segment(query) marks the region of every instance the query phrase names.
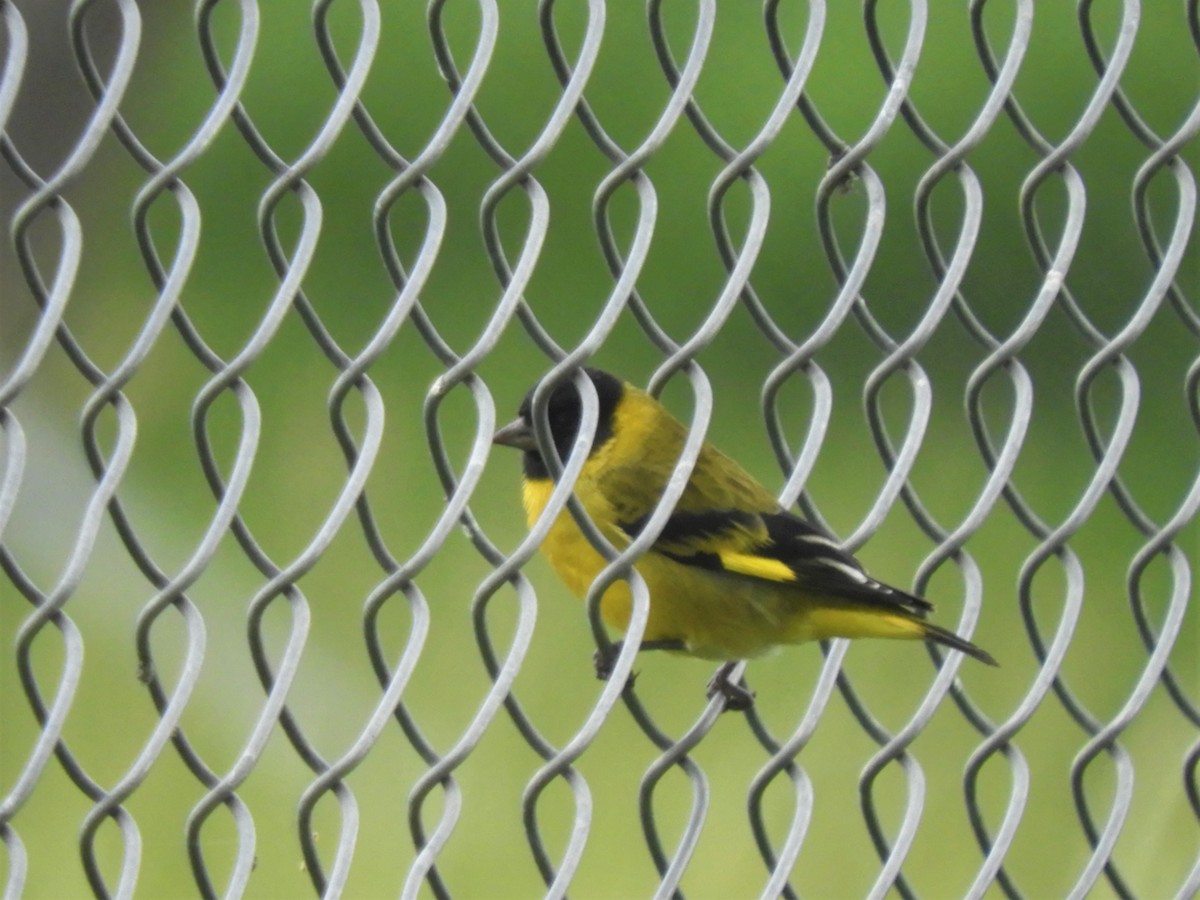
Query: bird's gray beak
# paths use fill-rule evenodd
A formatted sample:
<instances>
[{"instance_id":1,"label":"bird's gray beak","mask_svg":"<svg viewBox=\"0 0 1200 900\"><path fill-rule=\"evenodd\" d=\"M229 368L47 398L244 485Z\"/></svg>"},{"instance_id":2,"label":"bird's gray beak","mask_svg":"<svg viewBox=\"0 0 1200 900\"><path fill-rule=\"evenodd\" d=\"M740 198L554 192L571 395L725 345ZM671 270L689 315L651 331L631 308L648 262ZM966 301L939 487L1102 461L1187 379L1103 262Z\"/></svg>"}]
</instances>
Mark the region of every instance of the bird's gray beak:
<instances>
[{"instance_id":1,"label":"bird's gray beak","mask_svg":"<svg viewBox=\"0 0 1200 900\"><path fill-rule=\"evenodd\" d=\"M537 443L531 427L519 418L498 430L493 437L493 443L514 448L528 452L537 450Z\"/></svg>"}]
</instances>

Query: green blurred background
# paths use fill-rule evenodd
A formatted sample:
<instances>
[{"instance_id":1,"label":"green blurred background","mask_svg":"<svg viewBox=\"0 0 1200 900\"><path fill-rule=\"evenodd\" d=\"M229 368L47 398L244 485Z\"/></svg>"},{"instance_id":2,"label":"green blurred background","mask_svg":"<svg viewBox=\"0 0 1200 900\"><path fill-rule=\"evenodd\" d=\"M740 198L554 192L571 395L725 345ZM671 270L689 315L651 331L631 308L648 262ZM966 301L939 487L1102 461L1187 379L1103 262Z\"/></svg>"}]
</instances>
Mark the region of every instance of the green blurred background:
<instances>
[{"instance_id":1,"label":"green blurred background","mask_svg":"<svg viewBox=\"0 0 1200 900\"><path fill-rule=\"evenodd\" d=\"M337 375L293 311L245 377L262 407L263 433L241 513L264 550L282 567L312 540L344 483L346 466L329 425L327 398ZM130 767L156 719L135 667L134 619L153 593L107 525L65 610L85 636L85 671L63 736L93 779L109 787ZM137 414L137 445L120 493L141 539L163 570L175 574L191 554L215 508L190 435L189 409L209 374L169 329L125 391ZM256 231L256 204L273 178L230 125L184 177L203 211L203 234L181 303L208 343L228 360L252 334L279 284ZM333 760L353 743L380 695L362 640L362 602L383 577L352 518L301 585L312 614L311 635L289 704L317 749ZM93 484L81 447L78 416L91 388L56 346L13 406L31 449L5 546L44 592L60 578ZM64 196L82 220L85 252L65 320L95 362L110 371L128 351L156 296L129 227L131 202L146 177L111 134ZM319 247L303 287L330 333L352 355L369 340L395 299L372 233L371 207L393 174L351 124L308 177L324 211ZM455 896L536 896L544 889L521 829L520 795L541 762L502 712L459 770L463 811L439 864ZM726 278L707 223L706 191L723 166L684 120L647 166L660 206L652 250L637 285L661 325L681 342L705 319ZM1133 225L1130 185L1148 153L1111 108L1072 160L1087 185L1087 222L1066 283L1099 329L1115 335L1138 307L1154 273ZM574 121L534 173L550 197L551 229L525 297L560 345L573 347L590 328L613 286L592 228L591 197L611 166ZM1182 758L1198 733L1159 686L1120 740L1136 765L1135 795L1114 857L1132 888L1148 898L1174 893L1195 861L1200 833L1181 786ZM799 343L821 322L838 290L815 229L814 200L829 154L796 114L758 163L772 190L771 221L752 282L780 327ZM1101 722L1118 715L1147 660L1128 605L1127 567L1146 540L1107 497L1071 542L1087 574L1085 603L1062 671L1080 699ZM263 701L244 637L247 602L265 581L230 538L189 595L206 617L207 660L181 724L210 767L223 773L236 762ZM421 546L445 499L426 447L421 404L443 367L409 322L369 371L387 406L384 447L366 488L383 536L399 560ZM471 597L490 568L457 531L416 579L432 610L430 632L405 700L430 743L443 753L460 738L490 685L471 628ZM858 775L877 748L836 696L798 760L814 782L815 812L791 884L810 897L862 896L880 869L860 811ZM1148 515L1162 523L1179 507L1200 463L1183 385L1198 342L1166 303L1129 352L1142 388L1138 427L1120 471ZM1035 412L1014 480L1040 517L1057 526L1076 505L1094 469L1073 402L1074 379L1095 350L1056 309L1020 356L1035 382ZM1030 897L1062 896L1091 853L1071 800L1069 766L1089 738L1050 694L1015 739L1030 768L1031 793L1008 869ZM450 223L421 305L447 342L462 354L479 338L502 293L479 237L479 201L500 172L464 127L429 174L446 199ZM646 896L658 883L637 816L637 783L658 752L620 707L579 762L595 802L590 839L574 884L579 897ZM1042 283L1021 226L1017 193L1038 157L1002 118L968 160L985 189L984 223L962 290L979 318L1001 338L1015 329ZM767 877L747 824L746 789L767 756L738 715L728 714L693 753L712 789L705 829L681 887L695 898L756 895ZM335 99L304 5L268 0L244 106L279 156L294 161L319 131ZM912 746L926 782L922 825L903 870L923 897L962 896L982 861L962 804L962 768L982 737L946 702ZM911 482L938 521L952 529L970 509L987 477L963 411L966 380L987 354L950 315L918 356L937 404ZM863 414L862 384L884 356L851 321L816 358L834 385L834 420L807 489L839 535L855 529L887 476ZM215 97L185 4L144 5L139 62L121 114L152 153L169 158L189 139ZM967 545L985 577L985 604L975 638L1003 662L997 671L964 662L960 674L973 699L997 722L1014 713L1039 671L1017 604L1017 571L1038 543L1002 505ZM514 691L538 728L559 747L573 736L597 697L586 616L539 559L526 568L538 591L536 630ZM887 227L863 291L876 317L899 339L918 323L936 287L913 223L912 192L934 158L898 120L869 159L888 191ZM419 4L390 3L363 100L389 141L410 159L420 154L450 104ZM426 767L394 725L348 779L362 814L348 895L395 896L414 857L405 798ZM60 165L91 106L68 49L65 3L24 4L32 56L9 135L41 174ZM723 2L696 98L721 134L739 149L759 131L782 87L755 3ZM711 436L774 490L783 485L754 397L781 357L739 308L700 357L717 397ZM499 141L518 156L537 138L559 95L530 1L508 3L477 109ZM629 151L649 133L669 96L638 4L610 4L603 47L586 95L604 126ZM241 790L258 829L252 896L287 897L310 891L296 835L296 801L313 776L279 731ZM1059 142L1079 118L1097 81L1069 4L1041 4L1015 93L1039 130ZM934 3L911 96L930 125L950 144L965 133L988 93L963 4ZM1197 97L1196 58L1181 4L1147 4L1123 87L1146 122L1164 136L1177 130ZM886 93L855 5L833 5L807 92L833 129L851 144L869 127ZM170 749L126 805L142 833L141 897L194 894L182 836L185 817L204 792ZM86 895L76 830L91 805L53 762L13 822L29 853L28 897ZM910 645L864 644L851 649L845 668L883 726L899 730L916 710L934 674L923 651ZM39 732L16 675L14 638L30 607L7 579L0 584L0 788L9 791ZM764 720L782 738L801 721L821 666L818 649L804 646L750 666ZM703 710L708 663L646 656L637 689L661 728L680 736ZM490 539L509 551L524 537L515 457L496 452L470 505ZM505 422L528 386L550 366L514 320L480 370ZM859 555L881 578L907 585L933 546L899 505ZM37 318L9 241L0 252L3 372L11 371ZM595 361L644 384L662 357L626 315ZM462 387L442 403L439 424L456 464L464 462L480 420ZM655 792L655 811L668 848L682 834L693 791L676 771ZM552 857L559 858L576 811L565 783L549 787L537 811ZM1048 637L1064 608L1064 569L1052 559L1034 580L1037 623ZM204 849L218 886L228 877L237 833L221 809L204 826ZM473 53L481 16L471 3L448 3L443 19L461 69ZM867 196L854 186L832 199L834 225L847 254L860 242ZM172 686L186 646L180 617L169 611L153 632L162 677ZM428 215L414 193L391 214L392 239L411 263ZM1014 776L999 756L985 766L980 786L989 825L1000 824ZM220 399L208 430L226 473L243 423L235 401ZM909 789L897 765L877 779L874 796L889 834L899 825ZM960 227L963 193L951 176L933 194L939 238L950 248ZM44 695L52 696L63 665L62 637L46 628L32 654ZM1189 610L1171 665L1195 702L1198 615ZM529 200L514 189L498 213L507 252L515 260L529 219ZM939 621L952 626L961 610L962 578L947 564L931 580ZM1092 813L1103 822L1112 803L1116 768L1104 755L1086 771ZM782 393L791 444L803 442L813 395L799 378ZM329 13L341 59L353 56L362 21L357 4L334 2ZM1060 236L1067 194L1055 176L1037 194L1037 211L1052 245ZM1157 231L1168 235L1180 204L1174 178L1160 173L1149 190ZM506 649L517 620L516 593L503 589L487 608L494 642ZM676 58L683 59L696 22L694 3L662 4ZM114 6L101 4L86 19L105 72L119 26ZM159 253L174 254L180 215L167 195L150 212ZM794 811L794 793L781 778L764 804L773 836L782 840ZM384 643L398 659L412 621L399 595L382 613ZM1142 581L1152 621L1162 621L1172 584L1161 558ZM989 424L1001 434L1011 417L1012 387L999 375L984 395ZM882 392L891 434L904 433L912 390L897 377ZM627 185L612 202L617 242L629 246L639 201ZM52 271L62 238L44 213L31 235L40 266ZM581 44L585 6L560 3L553 14L570 54ZM904 44L908 4L881 4L882 31L894 57ZM1095 387L1103 430L1111 432L1121 393L1110 371ZM329 865L342 823L328 797L315 823ZM231 59L240 15L228 2L214 13L224 60ZM122 845L110 822L98 842L110 887L116 885ZM737 243L751 210L749 191L736 184L725 207ZM1092 10L1103 47L1113 47L1122 9L1114 1ZM1005 5L984 15L994 48L1008 44L1014 12ZM285 197L276 219L287 248L299 235L300 205ZM0 176L5 221L28 194L6 166ZM292 624L278 599L265 619L277 655ZM808 10L785 3L785 35L798 48ZM682 417L691 413L684 378L664 394ZM1180 283L1194 293L1197 256L1193 241ZM423 809L427 829L443 811L437 790ZM100 442L111 453L116 419L104 414ZM349 421L361 433L362 403L351 399ZM1196 527L1177 542L1194 559Z\"/></svg>"}]
</instances>

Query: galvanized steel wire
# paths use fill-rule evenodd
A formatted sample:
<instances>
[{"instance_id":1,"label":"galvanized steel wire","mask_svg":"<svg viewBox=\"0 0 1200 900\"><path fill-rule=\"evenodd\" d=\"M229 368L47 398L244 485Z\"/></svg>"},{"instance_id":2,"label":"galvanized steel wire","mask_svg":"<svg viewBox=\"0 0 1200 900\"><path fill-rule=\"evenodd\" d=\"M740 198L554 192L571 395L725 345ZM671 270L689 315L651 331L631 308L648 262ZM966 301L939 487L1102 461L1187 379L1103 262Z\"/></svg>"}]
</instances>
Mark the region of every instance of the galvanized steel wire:
<instances>
[{"instance_id":1,"label":"galvanized steel wire","mask_svg":"<svg viewBox=\"0 0 1200 900\"><path fill-rule=\"evenodd\" d=\"M548 896L566 895L590 846L596 798L580 766L613 718L627 713L658 752L635 797L646 849L659 875L655 896L678 896L703 831L747 827L709 816L713 785L694 754L721 718L723 700L713 698L684 732L668 732L629 681L650 598L633 565L667 522L722 398L698 358L743 310L776 355L760 396L767 437L786 478L780 500L835 531L806 486L828 439L836 403L821 351L850 330L868 339L880 356L861 387L867 422L885 478L843 546L858 552L899 508L930 542L912 585L920 593L945 571L963 585L958 632L971 635L985 607L985 575L971 543L990 518L1007 510L1034 544L1020 569L1015 601L1037 666L1011 709L984 708L959 679L963 656L930 649L934 674L901 727L887 726L843 669L848 647L834 641L794 727L780 736L754 708L745 720L764 757L746 797L764 880L744 892L794 897L821 774L806 767L803 754L828 708L840 700L875 747L859 779L860 812L876 854L869 896L920 896L904 865L922 829L928 779L913 745L942 708L954 708L977 734L961 797L980 853L968 895L1026 896L1022 874L1006 864L1034 788L1021 732L1047 703L1064 709L1084 741L1066 776L1089 853L1069 891L1080 898L1102 885L1120 897L1137 895L1114 854L1132 803L1136 763L1121 738L1156 695L1189 724L1194 739L1179 769L1195 829L1200 825L1200 706L1192 665L1173 657L1191 597L1194 551L1179 540L1200 507L1200 467L1167 516L1148 513L1121 473L1146 389L1129 352L1159 322L1187 334L1195 357L1181 386L1196 430L1200 431L1200 312L1185 263L1196 220L1196 177L1184 158L1200 131L1198 2L1178 4L1193 49L1190 110L1170 133L1156 133L1121 86L1144 12L1135 0L1108 4L1113 36L1098 34L1096 3L1078 3L1078 30L1096 81L1076 120L1051 138L1025 109L1018 83L1036 31L1034 0L968 4L974 61L991 86L962 134L940 134L910 88L932 46L928 2L863 3L861 27L885 92L861 134L839 134L805 88L826 47L827 4L764 2L760 52L772 56L780 77L767 113L749 138L723 135L696 91L723 18L717 0L695 0L685 42L655 0L639 14L661 72L662 109L637 142L619 137L588 97L614 8L589 0L579 34L560 34L560 1L537 4L542 53L560 86L555 105L525 150L505 144L480 102L511 6L478 0L473 42L465 46L446 25L448 0L428 3L426 47L449 89L439 122L411 159L391 142L362 95L381 54L387 3L317 0L310 27L332 96L307 146L292 156L269 140L245 99L262 43L272 40L256 0L197 2L192 32L211 81L211 103L176 154L159 158L127 112L135 69L151 40L136 0L77 0L58 26L93 101L69 152L56 163L7 128L38 72L27 20L46 15L36 4L1 0L0 149L13 190L3 205L21 296L2 301L33 316L0 370L0 557L5 589L29 602L2 657L5 683L36 718L36 738L9 758L0 797L6 897L21 896L41 848L23 840L22 812L53 769L89 804L77 838L82 869L97 896L132 896L148 860L133 802L168 757L181 762L200 789L182 831L195 888L202 896L241 895L256 884L256 812L239 793L280 739L311 774L296 811L296 840L314 892L335 897L346 889L360 835L360 798L349 783L385 735L398 731L427 768L411 779L405 817L416 851L401 894L453 895L443 855L467 802L460 769L505 719L540 761L507 828L520 823ZM621 553L606 544L569 491L598 411L592 387L578 372L631 319L660 354L652 392L682 373L691 393L690 436L667 491L643 532ZM635 595L634 617L612 673L565 744L550 739L515 691L543 600L524 571L558 511L568 509L610 561L585 604L597 645L610 646L596 602L608 584L627 579ZM327 399L329 425L346 462L343 482L306 547L283 557L249 526L242 509L262 443L263 411L246 375L297 318L336 374ZM549 447L545 407L553 388L571 381L584 397L584 431L568 459L550 462L560 481L545 514L510 553L499 547L471 509L496 430L515 398L495 398L480 371L505 336L519 329L546 371L533 396L537 432ZM234 134L270 181L258 199L257 230L277 283L252 330L232 356L214 350L180 298L195 273L206 211L188 186L189 171ZM127 394L151 355L176 339L207 374L190 407L190 440L215 505L182 566L162 561L126 506L141 412ZM73 604L89 564L121 552L151 588L134 622L136 670L157 715L117 778L95 775L69 726L88 647ZM288 700L313 637L313 606L300 583L345 533L358 534L379 572L361 612L366 654L379 685L370 715L330 758ZM307 293L330 199L313 186L313 170L354 134L391 173L369 220L393 296L367 341L354 351L338 340ZM11 532L33 447L23 425L32 384L57 355L89 386L78 425L92 481L60 572L50 582L30 574ZM68 313L92 288L78 275L88 232L72 191L114 146L145 174L128 213L153 296L137 335L116 364L94 360ZM682 338L660 323L643 291L643 275L661 219L658 190L646 169L678 133L694 133L719 165L704 206L725 280L696 327ZM579 128L608 165L592 195L592 223L611 282L589 331L564 346L527 299L552 227L552 197L538 177L570 128ZM817 232L836 287L810 331L797 335L775 318L754 279L779 197L758 166L784 129L800 125L830 154L814 193ZM1074 162L1108 115L1146 151L1131 186L1132 215L1152 277L1123 320L1097 321L1068 278L1084 234L1090 189ZM421 409L427 449L446 501L418 548L392 549L374 513L387 404L372 371L403 329L413 330L442 367ZM1106 503L1141 537L1124 587L1144 655L1116 713L1093 711L1063 667L1085 604L1085 578L1075 539ZM460 528L490 570L471 598L471 624L489 686L450 746L430 739L407 699L437 613L417 581ZM263 580L246 604L245 646L259 680L254 720L230 766L214 765L181 723L210 654L210 614L188 596L230 540ZM1052 316L1065 316L1089 352L1075 372L1074 409L1094 465L1066 514L1047 516L1016 479L1036 405L1028 355ZM1040 282L1006 331L986 322L965 285L991 199L973 165L975 150L998 128L1013 129L1034 159L1015 199ZM465 349L443 335L424 302L447 238L446 156L467 133L497 172L478 201L479 228L498 289L479 337ZM955 321L983 355L966 382L965 420L986 473L958 520L937 516L920 494L912 472L935 432L933 384L925 368L935 338ZM905 130L929 159L912 196L920 247L937 286L904 332L888 324L867 289L889 218L887 178L872 164L881 141ZM683 828L661 825L656 793L671 772L687 777L691 803ZM470 446L453 446L443 432L443 406L452 395L473 405ZM543 822L550 787L565 788L574 807L567 833L549 835ZM784 421L785 394L803 385L812 408L799 445ZM514 623L506 639L496 637L490 609L503 588L515 591ZM848 190L862 200L861 226L851 247L835 207ZM1008 775L1001 812L980 795L983 769L1002 765ZM404 205L424 216L419 241L398 242L393 220ZM318 845L314 820L323 801L337 804L339 832ZM96 837L108 822L119 831L119 867L103 864ZM953 234L933 212L934 196L957 192L960 211ZM519 247L499 220L516 197L527 208ZM406 608L408 632L398 652L380 622ZM786 828L771 827L765 797L791 796ZM165 627L182 633L182 659L166 664L159 635ZM1056 599L1032 587L1052 563L1063 579ZM900 387L909 399L900 431L884 397ZM878 796L882 777L904 785L899 809ZM1200 856L1173 894L1200 892ZM616 197L635 202L631 223L613 224ZM229 859L214 851L214 830L236 835ZM1088 790L1105 758L1114 790ZM1003 422L986 401L1000 391L1012 396ZM172 232L153 223L166 203L178 220ZM53 678L34 656L59 655ZM901 17L900 41L880 21ZM1040 212L1055 196L1062 216ZM110 526L120 547L100 540ZM988 604L1006 588L988 585Z\"/></svg>"}]
</instances>

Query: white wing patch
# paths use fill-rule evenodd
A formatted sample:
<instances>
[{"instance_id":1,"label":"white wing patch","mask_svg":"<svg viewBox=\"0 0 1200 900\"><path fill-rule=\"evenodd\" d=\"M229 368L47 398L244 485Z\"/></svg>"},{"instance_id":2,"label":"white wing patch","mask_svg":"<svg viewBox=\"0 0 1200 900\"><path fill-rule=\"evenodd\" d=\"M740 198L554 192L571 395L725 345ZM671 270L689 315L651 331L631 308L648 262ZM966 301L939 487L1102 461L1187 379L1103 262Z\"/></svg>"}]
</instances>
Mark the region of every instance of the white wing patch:
<instances>
[{"instance_id":1,"label":"white wing patch","mask_svg":"<svg viewBox=\"0 0 1200 900\"><path fill-rule=\"evenodd\" d=\"M852 580L860 584L868 584L878 587L878 583L868 577L857 569L839 560L821 556L818 560L820 564L829 568L837 570Z\"/></svg>"},{"instance_id":2,"label":"white wing patch","mask_svg":"<svg viewBox=\"0 0 1200 900\"><path fill-rule=\"evenodd\" d=\"M812 533L808 534L798 535L796 539L804 543L812 544L825 547L836 550L840 549L839 543L823 535Z\"/></svg>"}]
</instances>

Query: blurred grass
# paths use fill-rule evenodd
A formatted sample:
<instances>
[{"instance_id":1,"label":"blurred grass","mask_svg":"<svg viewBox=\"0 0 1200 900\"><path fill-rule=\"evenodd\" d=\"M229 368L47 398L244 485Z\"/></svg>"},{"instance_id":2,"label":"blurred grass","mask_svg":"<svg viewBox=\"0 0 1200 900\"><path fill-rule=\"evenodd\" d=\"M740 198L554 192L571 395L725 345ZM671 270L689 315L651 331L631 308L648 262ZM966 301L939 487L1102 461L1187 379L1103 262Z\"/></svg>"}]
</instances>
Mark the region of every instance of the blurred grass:
<instances>
[{"instance_id":1,"label":"blurred grass","mask_svg":"<svg viewBox=\"0 0 1200 900\"><path fill-rule=\"evenodd\" d=\"M267 554L284 565L310 542L344 482L345 463L328 424L327 398L336 374L293 313L246 375L262 410L263 432L242 514ZM157 719L135 672L133 622L152 593L107 527L67 611L83 634L88 655L65 738L93 778L108 787L128 768ZM120 495L152 557L169 573L186 562L214 508L190 435L189 406L210 375L168 330L126 391L138 415L138 444ZM203 210L203 239L181 302L207 342L228 359L247 341L278 285L256 230L256 202L272 179L230 127L184 176ZM362 644L361 604L382 577L352 524L299 584L311 606L312 628L290 705L316 746L331 760L346 750L379 696ZM5 546L44 591L61 573L92 483L79 448L77 414L91 390L56 348L15 405L31 454ZM373 201L392 175L351 126L308 178L323 205L321 244L303 285L316 311L349 353L369 340L394 299L369 227ZM126 353L155 298L127 224L129 207L144 178L112 138L66 197L83 220L86 251L67 322L97 363L110 370ZM520 794L541 763L502 713L457 773L465 804L440 864L456 896L534 896L543 888L520 826ZM683 124L647 166L659 197L655 242L638 286L658 321L681 342L702 322L725 279L704 212L705 192L722 165ZM811 213L828 154L796 116L760 161L772 191L772 223L753 281L770 313L795 340L811 333L837 291ZM610 166L574 122L536 173L551 199L551 230L526 298L544 324L567 347L586 334L612 286L591 227L591 195ZM1086 313L1110 334L1124 324L1153 276L1128 213L1129 183L1147 154L1110 111L1074 160L1088 187L1088 222L1068 282ZM189 595L206 617L206 666L181 724L208 764L221 773L234 764L262 701L245 642L245 605L264 581L229 539ZM443 753L464 733L489 685L471 629L471 596L489 569L457 532L416 580L433 618L405 700L428 740ZM420 546L444 504L422 429L422 398L442 367L408 324L370 371L388 410L383 451L366 488L391 553L404 560ZM1134 801L1115 858L1139 894L1161 896L1180 885L1196 853L1195 823L1178 788L1179 760L1197 735L1160 688L1121 740L1138 767ZM1092 714L1106 721L1121 709L1146 658L1124 598L1127 562L1144 541L1108 499L1071 543L1086 572L1088 595L1063 672ZM879 867L859 811L858 775L876 750L836 696L799 760L814 782L815 810L792 882L803 895L854 896L867 892ZM1129 354L1142 380L1138 431L1121 467L1133 494L1157 522L1171 516L1200 465L1181 385L1197 345L1166 306ZM1093 468L1072 404L1073 378L1094 351L1056 310L1021 356L1035 383L1036 409L1015 481L1041 517L1057 525L1075 504ZM1088 737L1050 696L1017 737L1033 783L1008 870L1032 897L1067 892L1089 854L1070 796L1069 767ZM591 836L575 884L580 896L648 896L658 882L637 821L636 785L657 753L620 709L579 763L595 805ZM501 294L478 235L478 200L498 171L464 129L430 173L447 200L449 228L421 304L447 341L461 353L477 339ZM986 191L984 226L963 289L978 317L1001 336L1014 329L1041 281L1020 229L1017 190L1037 158L1002 121L969 158ZM962 768L980 739L947 703L912 747L927 784L922 826L904 869L923 896L961 896L981 861L961 803ZM733 714L695 750L711 789L707 826L682 886L693 897L745 896L766 877L745 818L745 789L767 757ZM996 721L1012 715L1038 671L1016 602L1017 571L1037 543L1002 506L968 544L987 588L977 639L1005 664L994 671L964 663L961 676L973 699ZM840 534L857 526L886 477L861 408L861 384L882 358L856 328L846 327L817 358L834 385L835 415L808 489ZM539 559L526 569L538 590L537 629L514 691L546 738L561 747L581 724L597 694L585 617ZM986 354L949 318L920 357L937 401L912 482L937 519L951 527L966 514L986 475L961 409L966 379ZM245 107L282 157L294 160L319 129L334 97L299 7L266 3ZM187 140L213 96L183 8L146 8L143 56L122 113L156 154L171 155ZM426 766L394 726L348 779L362 814L348 896L395 895L413 858L406 797ZM914 327L936 285L917 239L909 198L932 158L900 123L870 157L888 189L888 228L864 290L875 314L896 335ZM448 104L417 5L390 7L364 101L390 141L411 158L424 146ZM772 488L782 485L753 397L779 358L740 309L701 357L718 399L711 435ZM753 7L724 4L697 97L719 131L739 148L758 130L780 86ZM558 96L529 1L504 5L500 40L478 106L499 141L517 155L535 139ZM612 5L588 101L627 150L651 129L667 97L638 9ZM312 777L279 733L240 792L257 826L255 897L307 893L295 831L295 802ZM1096 82L1068 8L1043 3L1016 93L1051 140L1067 133ZM169 897L191 881L181 833L202 790L170 750L127 804L144 840L139 890ZM14 822L30 853L29 897L86 893L74 828L91 806L52 763ZM987 91L964 18L935 9L912 93L919 109L948 141L964 133ZM851 141L867 128L885 92L852 6L833 6L809 91L830 124ZM1195 91L1176 72L1194 62L1176 9L1147 7L1124 87L1150 125L1165 133L1181 122ZM846 667L872 712L898 730L918 707L931 671L918 647L877 644L852 648ZM817 649L800 647L752 664L750 672L766 722L782 738L799 722L821 666ZM680 735L700 713L709 664L650 655L639 662L639 694L668 733ZM503 421L548 363L514 325L481 368ZM506 551L522 540L515 458L497 454L471 504L487 533ZM0 785L14 784L38 731L9 657L0 670ZM908 584L932 546L898 507L861 555L885 579ZM8 244L0 252L6 372L36 315ZM627 317L596 362L643 384L661 358ZM461 387L443 402L438 424L459 465L479 424L470 396ZM666 846L675 846L692 800L690 784L672 772L655 791L655 809ZM551 856L559 857L576 810L564 783L551 784L537 810ZM1034 579L1036 620L1051 635L1064 605L1061 565L1050 560ZM229 472L242 422L235 401L218 399L207 426L223 471ZM202 832L216 884L227 878L237 834L221 809ZM411 261L425 229L424 205L406 197L390 217L400 256ZM180 621L168 613L154 627L155 652L168 685L186 648ZM859 243L866 199L854 189L833 201L837 234L847 254ZM900 821L907 785L894 765L878 777L874 796L890 834ZM450 3L445 11L456 59L465 68L480 26L475 11ZM1000 822L1013 776L996 758L979 782L988 823ZM39 683L51 697L62 666L61 640L49 628L32 645ZM937 233L948 250L963 210L958 188L949 178L933 196ZM487 607L492 637L503 653L519 615L514 591L502 589ZM516 190L499 208L504 247L516 254L528 221L528 201ZM412 623L404 598L392 597L382 616L385 644L398 659ZM1197 683L1197 622L1192 609L1172 658L1178 679ZM785 417L794 445L803 440L812 397L800 381L785 388ZM944 566L930 585L943 623L956 621L962 578ZM794 812L795 797L782 779L767 791L769 828L781 840ZM913 399L902 378L882 392L889 433L902 435ZM180 222L167 197L150 212L159 254L173 255ZM11 649L28 607L11 586L0 597L0 640ZM330 13L341 58L351 57L360 25L352 4L333 4ZM997 377L984 394L988 423L1001 435L1011 414L1010 388ZM1089 798L1103 820L1115 780L1109 759L1088 768ZM636 225L636 196L625 186L611 202L615 234L625 247ZM684 56L695 12L671 2L664 10L676 58ZM1054 179L1038 195L1037 210L1054 242L1066 204ZM1161 621L1171 579L1160 560L1144 579L1153 622ZM334 800L322 800L315 826L329 860L342 825ZM15 143L37 135L38 99L26 91L11 125ZM1176 214L1173 187L1162 175L1151 192L1160 233ZM554 12L569 53L579 45L585 13L575 6ZM1116 416L1116 380L1105 373L1095 391L1103 431ZM277 603L265 622L275 660L293 622ZM110 823L99 840L107 878L116 879L122 847ZM284 246L292 246L301 220L290 196L276 212ZM883 9L885 40L898 53L907 25L902 13ZM48 220L34 229L41 263L51 266L58 240ZM735 240L750 206L740 184L726 206ZM215 12L227 59L237 28L228 4ZM48 169L71 135L40 135ZM988 10L994 46L1006 43L1012 24ZM680 379L665 394L683 417L691 410ZM422 812L428 830L443 812L437 789ZM1108 7L1094 11L1110 43L1117 21ZM1 185L6 209L25 196L11 180ZM804 15L783 13L797 44ZM82 93L64 66L58 91ZM363 410L351 399L349 418L360 434ZM113 445L111 415L101 429L103 447ZM1194 553L1195 525L1178 542Z\"/></svg>"}]
</instances>

